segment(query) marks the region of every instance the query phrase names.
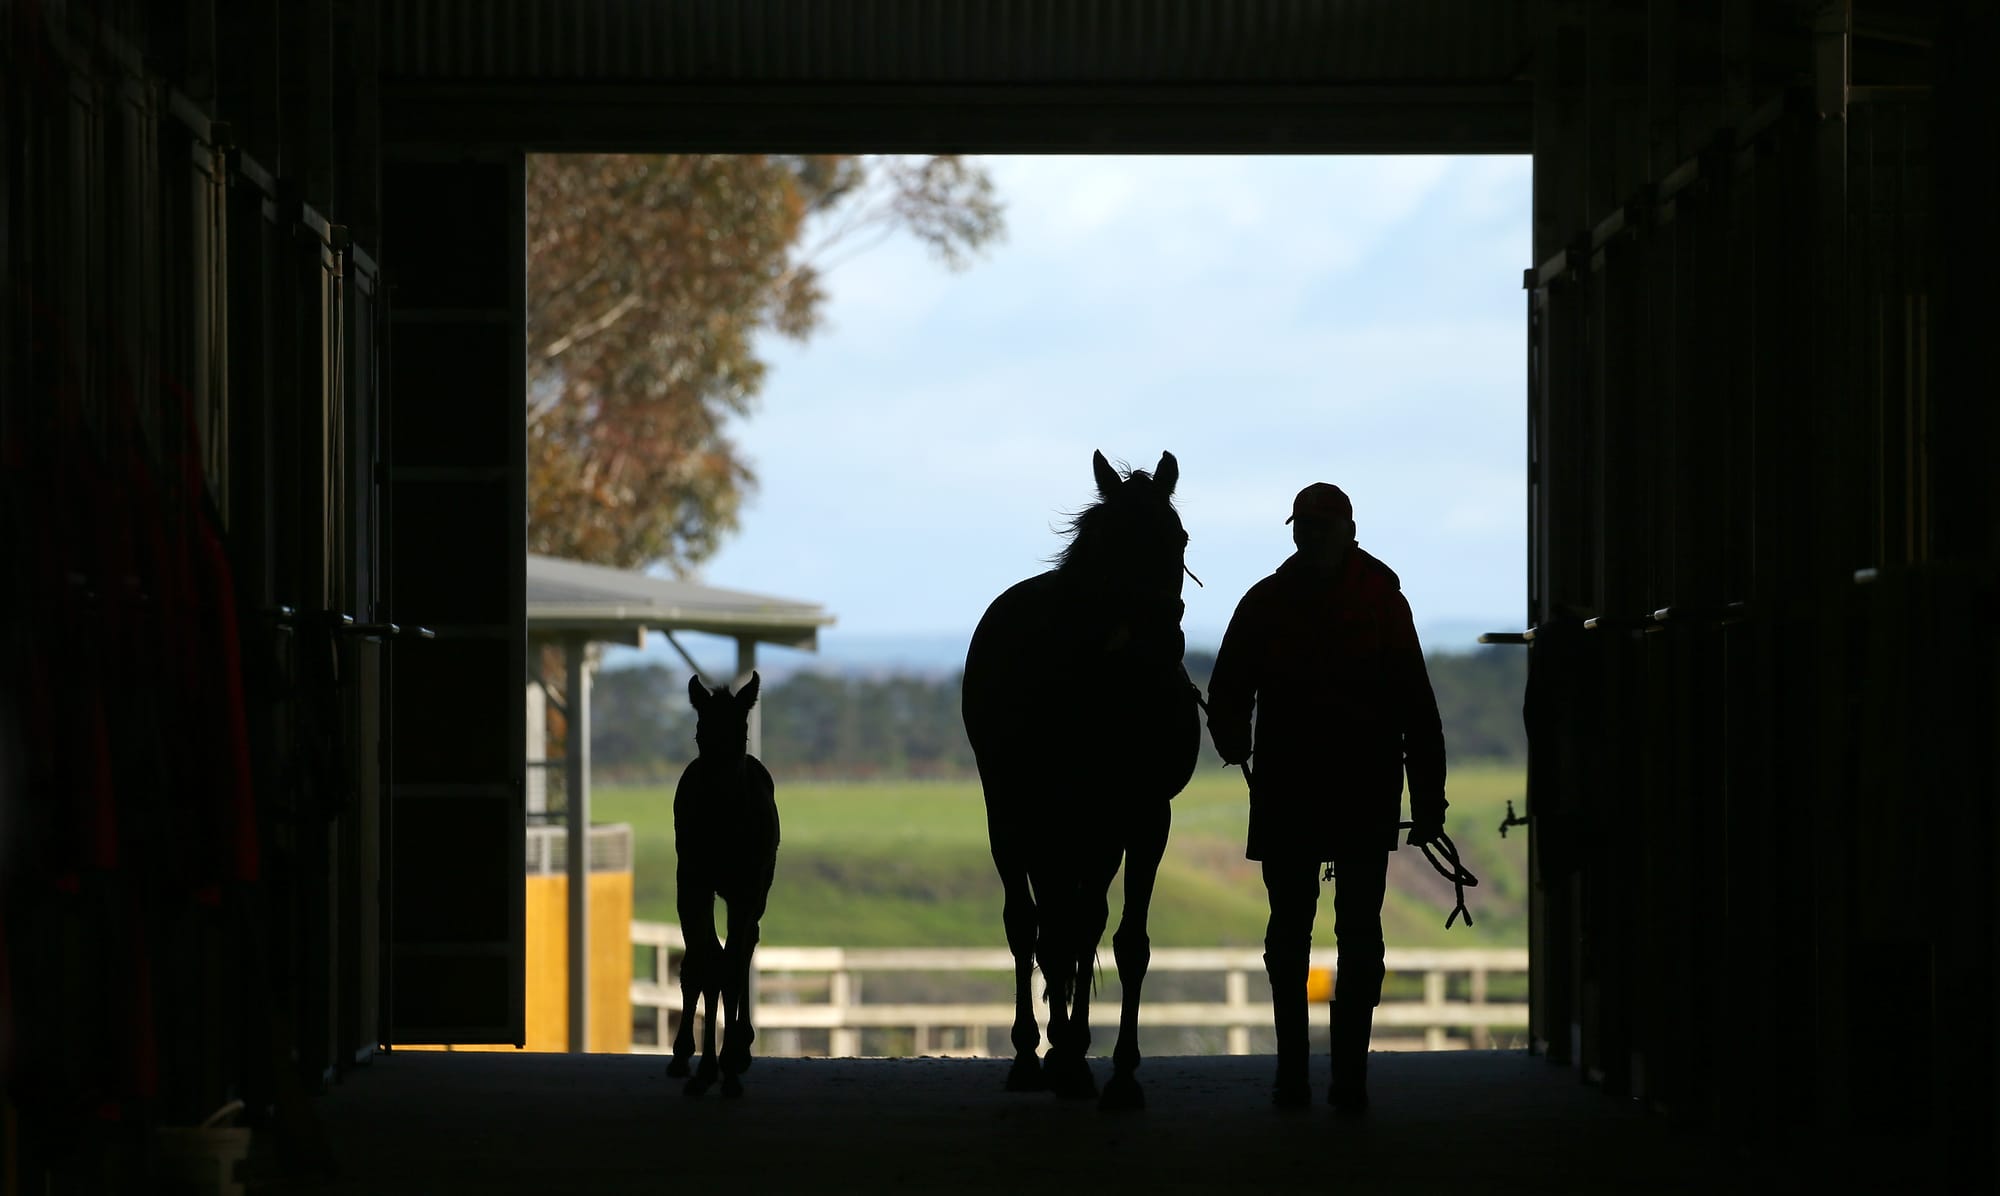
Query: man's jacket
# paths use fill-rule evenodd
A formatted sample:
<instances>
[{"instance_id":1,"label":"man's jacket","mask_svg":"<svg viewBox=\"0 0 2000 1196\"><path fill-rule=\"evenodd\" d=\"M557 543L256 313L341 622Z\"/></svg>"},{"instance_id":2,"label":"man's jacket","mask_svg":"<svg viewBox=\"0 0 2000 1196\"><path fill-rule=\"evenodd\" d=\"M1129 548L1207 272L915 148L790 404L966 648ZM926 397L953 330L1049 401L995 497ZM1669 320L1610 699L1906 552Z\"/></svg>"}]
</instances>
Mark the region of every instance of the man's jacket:
<instances>
[{"instance_id":1,"label":"man's jacket","mask_svg":"<svg viewBox=\"0 0 2000 1196\"><path fill-rule=\"evenodd\" d=\"M1260 860L1295 856L1323 860L1366 845L1394 848L1403 778L1407 770L1413 816L1420 822L1443 819L1445 759L1440 719L1410 611L1394 571L1356 546L1332 579L1319 578L1295 555L1249 590L1233 614L1213 669L1209 696L1211 733L1226 758L1251 743L1251 715L1255 711L1252 802L1248 858Z\"/></svg>"}]
</instances>

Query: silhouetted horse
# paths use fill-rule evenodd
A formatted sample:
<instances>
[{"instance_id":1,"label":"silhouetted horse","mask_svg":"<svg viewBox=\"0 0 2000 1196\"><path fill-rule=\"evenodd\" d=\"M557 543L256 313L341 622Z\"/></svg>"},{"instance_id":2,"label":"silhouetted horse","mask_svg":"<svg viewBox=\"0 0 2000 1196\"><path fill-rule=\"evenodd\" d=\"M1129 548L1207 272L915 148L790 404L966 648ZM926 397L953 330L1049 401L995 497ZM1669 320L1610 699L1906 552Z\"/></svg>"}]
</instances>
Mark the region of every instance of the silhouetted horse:
<instances>
[{"instance_id":1,"label":"silhouetted horse","mask_svg":"<svg viewBox=\"0 0 2000 1196\"><path fill-rule=\"evenodd\" d=\"M725 1021L720 1070L724 1097L741 1095L740 1073L750 1067L753 1032L748 1001L751 960L774 874L780 831L772 777L759 760L747 752L748 717L760 690L760 678L754 671L739 695L724 686L708 692L697 677L689 679L688 696L697 713L697 758L689 763L678 782L674 805L677 856L677 909L687 948L681 971L683 1010L667 1075L687 1077L694 1044L693 1022L698 996L704 1000L701 1064L684 1087L688 1095L699 1096L715 1081L718 1072L715 1033L719 989ZM727 946L715 934L714 902L719 896L727 905Z\"/></svg>"},{"instance_id":2,"label":"silhouetted horse","mask_svg":"<svg viewBox=\"0 0 2000 1196\"><path fill-rule=\"evenodd\" d=\"M1123 858L1126 869L1125 912L1112 942L1124 996L1112 1078L1101 1097L1105 1108L1139 1108L1137 1010L1150 952L1145 920L1171 820L1169 803L1192 775L1200 743L1195 690L1184 669L1181 589L1187 536L1171 503L1179 466L1167 452L1152 475L1137 470L1122 478L1099 452L1092 457L1100 500L1073 518L1055 569L1012 586L991 604L972 636L963 679L963 716L984 787L991 851L1005 889L1004 924L1016 968L1011 1089L1049 1088L1063 1096L1089 1096L1097 1090L1088 1065L1089 1007L1096 953L1108 916L1107 892ZM1031 987L1033 963L1040 962L1051 1006L1048 1055L1041 1063Z\"/></svg>"}]
</instances>

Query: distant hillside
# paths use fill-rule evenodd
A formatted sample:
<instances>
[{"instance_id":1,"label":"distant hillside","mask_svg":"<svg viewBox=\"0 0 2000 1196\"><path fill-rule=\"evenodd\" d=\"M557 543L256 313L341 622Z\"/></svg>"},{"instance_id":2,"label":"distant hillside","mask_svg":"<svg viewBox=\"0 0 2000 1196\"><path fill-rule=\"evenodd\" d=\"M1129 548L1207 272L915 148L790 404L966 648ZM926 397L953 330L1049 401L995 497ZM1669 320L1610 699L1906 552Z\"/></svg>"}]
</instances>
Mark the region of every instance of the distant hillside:
<instances>
[{"instance_id":1,"label":"distant hillside","mask_svg":"<svg viewBox=\"0 0 2000 1196\"><path fill-rule=\"evenodd\" d=\"M973 760L959 715L959 675L956 670L942 676L924 672L830 673L799 671L767 684L763 701L763 760L780 776L825 778L960 777L974 774ZM649 664L602 671L593 689L592 743L594 774L607 779L641 781L673 778L693 752L693 715L686 698L686 667ZM1519 648L1491 648L1469 653L1434 653L1427 659L1452 761L1519 764L1527 754L1520 714L1527 658ZM1189 652L1188 671L1205 691L1214 657L1210 652ZM1220 761L1205 745L1204 763L1219 768Z\"/></svg>"},{"instance_id":2,"label":"distant hillside","mask_svg":"<svg viewBox=\"0 0 2000 1196\"><path fill-rule=\"evenodd\" d=\"M971 631L889 634L854 632L835 626L820 633L818 650L810 652L765 646L759 651L759 667L767 682L782 680L802 671L864 677L914 676L945 680L961 670ZM1475 651L1480 632L1509 629L1515 621L1503 618L1484 620L1458 618L1434 621L1419 627L1419 637L1428 652L1460 654ZM661 636L654 635L644 649L611 647L606 656L607 671L658 665L672 670L684 668L679 657ZM702 665L718 665L734 659L734 641L684 632L678 637ZM1191 652L1213 652L1221 640L1221 627L1187 627L1187 642Z\"/></svg>"},{"instance_id":3,"label":"distant hillside","mask_svg":"<svg viewBox=\"0 0 2000 1196\"><path fill-rule=\"evenodd\" d=\"M981 791L975 780L814 783L794 780L778 789L784 827L777 880L762 931L765 944L848 946L1000 946L1002 889L990 859ZM1412 850L1393 853L1383 915L1388 942L1400 947L1517 947L1526 943L1528 878L1525 837L1496 835L1506 800L1521 803L1526 777L1519 767L1465 765L1451 777L1449 825L1464 861L1482 882L1466 896L1476 922L1445 929L1453 889ZM1200 774L1174 802L1173 827L1149 919L1152 945L1159 947L1254 946L1263 936L1268 905L1256 864L1243 858L1249 806L1240 775L1220 771ZM643 920L676 921L672 785L601 786L593 805L596 818L634 827L634 916ZM1122 907L1123 887L1114 883L1109 894L1112 927ZM1331 942L1330 916L1323 912L1317 942ZM993 976L1001 991L985 999L1007 1000L1004 976ZM1149 979L1147 995L1163 1000L1171 985L1156 990ZM1399 982L1415 986L1422 978L1408 974ZM1102 959L1111 964L1108 940Z\"/></svg>"}]
</instances>

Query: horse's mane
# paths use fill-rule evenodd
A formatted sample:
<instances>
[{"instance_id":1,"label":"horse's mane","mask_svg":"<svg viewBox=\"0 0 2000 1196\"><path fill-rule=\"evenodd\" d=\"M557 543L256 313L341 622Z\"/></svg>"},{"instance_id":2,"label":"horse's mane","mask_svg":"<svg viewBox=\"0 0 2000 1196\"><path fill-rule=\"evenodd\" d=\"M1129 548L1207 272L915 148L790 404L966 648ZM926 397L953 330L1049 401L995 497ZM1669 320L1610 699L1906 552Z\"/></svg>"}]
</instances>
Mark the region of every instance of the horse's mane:
<instances>
[{"instance_id":1,"label":"horse's mane","mask_svg":"<svg viewBox=\"0 0 2000 1196\"><path fill-rule=\"evenodd\" d=\"M1120 488L1113 497L1100 499L1079 511L1070 514L1057 530L1067 541L1050 560L1058 572L1071 571L1080 564L1088 565L1093 557L1102 551L1105 531L1112 523L1119 509L1135 503L1152 501L1152 490L1155 480L1151 472L1142 469L1126 470L1121 461L1120 472L1125 474L1127 484L1141 483L1137 489ZM1170 510L1175 509L1170 495L1163 504Z\"/></svg>"}]
</instances>

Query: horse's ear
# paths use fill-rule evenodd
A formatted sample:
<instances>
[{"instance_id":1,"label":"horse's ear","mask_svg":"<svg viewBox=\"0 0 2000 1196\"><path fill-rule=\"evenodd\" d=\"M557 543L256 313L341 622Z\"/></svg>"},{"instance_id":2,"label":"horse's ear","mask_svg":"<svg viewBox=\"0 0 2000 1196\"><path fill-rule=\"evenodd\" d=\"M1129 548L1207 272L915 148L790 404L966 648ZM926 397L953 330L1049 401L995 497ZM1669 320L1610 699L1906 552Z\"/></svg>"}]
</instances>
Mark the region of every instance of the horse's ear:
<instances>
[{"instance_id":1,"label":"horse's ear","mask_svg":"<svg viewBox=\"0 0 2000 1196\"><path fill-rule=\"evenodd\" d=\"M710 696L708 692L703 686L698 675L691 675L688 684L688 695L691 703L697 711L700 711Z\"/></svg>"},{"instance_id":2,"label":"horse's ear","mask_svg":"<svg viewBox=\"0 0 2000 1196\"><path fill-rule=\"evenodd\" d=\"M1177 461L1172 453L1163 451L1160 461L1154 472L1155 481L1160 485L1164 496L1171 497L1177 483L1179 471Z\"/></svg>"},{"instance_id":3,"label":"horse's ear","mask_svg":"<svg viewBox=\"0 0 2000 1196\"><path fill-rule=\"evenodd\" d=\"M1111 466L1100 450L1093 452L1093 468L1098 489L1101 497L1109 498L1122 483L1122 479L1115 468Z\"/></svg>"},{"instance_id":4,"label":"horse's ear","mask_svg":"<svg viewBox=\"0 0 2000 1196\"><path fill-rule=\"evenodd\" d=\"M737 694L737 702L740 710L747 713L755 704L758 698L761 686L761 680L759 675L754 669L750 679Z\"/></svg>"}]
</instances>

